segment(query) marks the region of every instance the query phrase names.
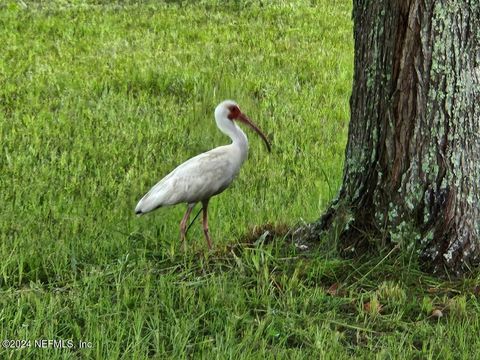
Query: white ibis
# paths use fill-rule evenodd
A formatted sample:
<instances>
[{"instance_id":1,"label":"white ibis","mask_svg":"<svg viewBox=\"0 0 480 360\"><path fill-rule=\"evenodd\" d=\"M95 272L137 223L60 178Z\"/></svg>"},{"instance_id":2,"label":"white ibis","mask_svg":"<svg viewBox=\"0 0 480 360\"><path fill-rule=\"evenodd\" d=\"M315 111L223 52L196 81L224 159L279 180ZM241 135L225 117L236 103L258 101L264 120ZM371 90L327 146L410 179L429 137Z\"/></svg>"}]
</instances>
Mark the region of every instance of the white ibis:
<instances>
[{"instance_id":1,"label":"white ibis","mask_svg":"<svg viewBox=\"0 0 480 360\"><path fill-rule=\"evenodd\" d=\"M136 214L141 215L152 211L160 207L182 203L187 203L187 209L180 223L180 234L181 242L185 241L188 220L193 209L198 202L202 202L203 220L203 230L209 249L212 245L208 227L208 203L211 197L220 193L226 189L237 175L248 154L248 139L244 133L234 121L237 120L246 124L258 133L264 141L269 152L270 145L265 135L246 115L241 112L237 103L226 99L215 108L215 118L217 126L223 133L231 138L232 144L217 147L209 151L193 157L177 167L148 191L138 203L135 209Z\"/></svg>"}]
</instances>

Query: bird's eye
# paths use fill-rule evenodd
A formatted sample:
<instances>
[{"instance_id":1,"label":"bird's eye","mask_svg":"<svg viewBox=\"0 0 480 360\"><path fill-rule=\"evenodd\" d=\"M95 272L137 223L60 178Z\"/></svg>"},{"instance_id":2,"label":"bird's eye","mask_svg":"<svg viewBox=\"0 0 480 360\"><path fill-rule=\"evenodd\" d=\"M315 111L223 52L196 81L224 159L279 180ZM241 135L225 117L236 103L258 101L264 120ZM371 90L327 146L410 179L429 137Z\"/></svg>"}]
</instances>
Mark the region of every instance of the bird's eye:
<instances>
[{"instance_id":1,"label":"bird's eye","mask_svg":"<svg viewBox=\"0 0 480 360\"><path fill-rule=\"evenodd\" d=\"M232 120L236 118L240 113L240 108L239 110L238 106L232 105L234 106L229 107L230 115L229 113L228 118Z\"/></svg>"}]
</instances>

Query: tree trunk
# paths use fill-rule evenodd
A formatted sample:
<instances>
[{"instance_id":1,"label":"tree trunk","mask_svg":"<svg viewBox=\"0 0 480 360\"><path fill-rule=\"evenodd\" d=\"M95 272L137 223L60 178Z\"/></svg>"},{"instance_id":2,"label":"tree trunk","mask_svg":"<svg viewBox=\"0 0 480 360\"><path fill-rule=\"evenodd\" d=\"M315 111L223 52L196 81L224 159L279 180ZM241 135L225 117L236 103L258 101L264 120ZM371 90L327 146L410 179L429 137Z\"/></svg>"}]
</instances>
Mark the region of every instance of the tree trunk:
<instances>
[{"instance_id":1,"label":"tree trunk","mask_svg":"<svg viewBox=\"0 0 480 360\"><path fill-rule=\"evenodd\" d=\"M355 50L354 79L351 100L351 117L345 163L343 184L337 198L327 212L312 228L315 235L343 219L340 239L344 249L355 251L373 238L396 244L404 249L416 247L430 270L460 273L480 259L480 15L480 0L354 0L354 28Z\"/></svg>"}]
</instances>

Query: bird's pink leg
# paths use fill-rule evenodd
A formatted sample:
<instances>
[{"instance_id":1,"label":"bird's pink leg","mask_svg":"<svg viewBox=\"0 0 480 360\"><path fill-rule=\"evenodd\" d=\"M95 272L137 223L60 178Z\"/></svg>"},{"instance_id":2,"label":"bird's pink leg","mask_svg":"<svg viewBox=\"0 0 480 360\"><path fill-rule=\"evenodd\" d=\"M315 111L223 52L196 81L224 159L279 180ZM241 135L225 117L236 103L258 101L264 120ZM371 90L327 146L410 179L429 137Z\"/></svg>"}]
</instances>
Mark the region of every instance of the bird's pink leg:
<instances>
[{"instance_id":1,"label":"bird's pink leg","mask_svg":"<svg viewBox=\"0 0 480 360\"><path fill-rule=\"evenodd\" d=\"M188 220L193 209L196 204L195 203L193 204L189 204L187 205L187 209L180 223L180 237L181 241L185 248L186 248L186 244L185 240L187 227Z\"/></svg>"},{"instance_id":2,"label":"bird's pink leg","mask_svg":"<svg viewBox=\"0 0 480 360\"><path fill-rule=\"evenodd\" d=\"M212 245L211 240L209 233L208 222L208 205L209 199L202 201L203 215L203 227L204 233L208 246L209 249L212 249Z\"/></svg>"}]
</instances>

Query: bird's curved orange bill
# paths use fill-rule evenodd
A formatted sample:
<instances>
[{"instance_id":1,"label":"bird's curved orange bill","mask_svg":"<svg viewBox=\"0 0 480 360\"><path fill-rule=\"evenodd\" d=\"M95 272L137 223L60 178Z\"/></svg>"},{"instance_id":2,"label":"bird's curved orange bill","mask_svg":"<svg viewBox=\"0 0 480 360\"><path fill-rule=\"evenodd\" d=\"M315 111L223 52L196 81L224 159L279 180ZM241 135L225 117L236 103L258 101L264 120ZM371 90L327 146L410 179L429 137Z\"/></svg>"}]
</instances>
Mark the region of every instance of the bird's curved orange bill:
<instances>
[{"instance_id":1,"label":"bird's curved orange bill","mask_svg":"<svg viewBox=\"0 0 480 360\"><path fill-rule=\"evenodd\" d=\"M252 128L255 132L257 132L264 141L269 152L271 152L271 146L267 138L263 132L244 114L242 113L240 113L237 119L238 120L246 124Z\"/></svg>"}]
</instances>

